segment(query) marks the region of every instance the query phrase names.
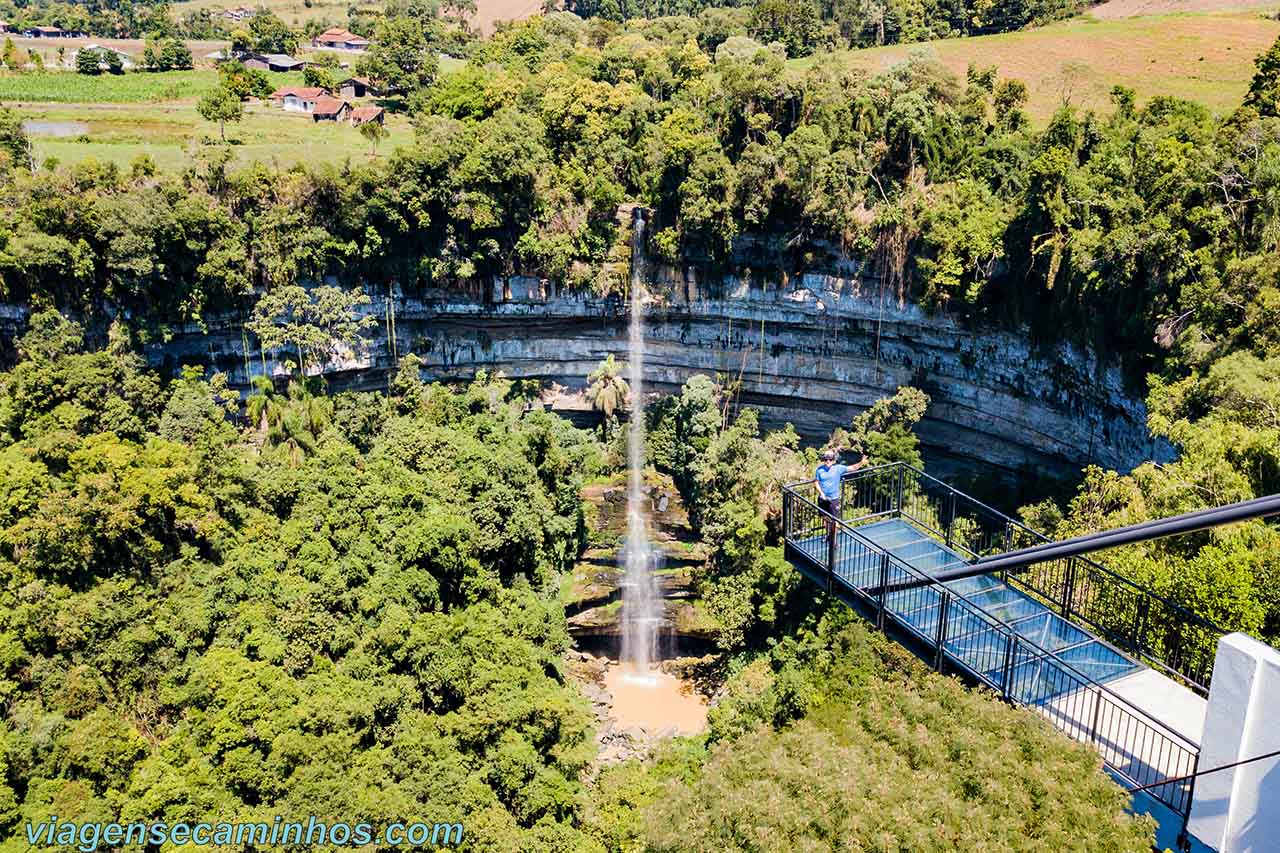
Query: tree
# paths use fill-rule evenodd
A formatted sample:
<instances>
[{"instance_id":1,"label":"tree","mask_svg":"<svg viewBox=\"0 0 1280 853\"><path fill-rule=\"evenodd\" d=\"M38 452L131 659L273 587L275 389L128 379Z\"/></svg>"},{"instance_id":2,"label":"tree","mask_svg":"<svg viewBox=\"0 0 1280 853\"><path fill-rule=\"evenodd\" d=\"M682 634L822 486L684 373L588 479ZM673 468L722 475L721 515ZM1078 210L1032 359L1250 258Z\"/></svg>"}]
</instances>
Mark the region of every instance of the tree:
<instances>
[{"instance_id":1,"label":"tree","mask_svg":"<svg viewBox=\"0 0 1280 853\"><path fill-rule=\"evenodd\" d=\"M266 72L256 69L248 69L237 59L220 64L218 71L222 85L228 89L241 101L251 97L268 98L275 88Z\"/></svg>"},{"instance_id":2,"label":"tree","mask_svg":"<svg viewBox=\"0 0 1280 853\"><path fill-rule=\"evenodd\" d=\"M335 91L336 85L333 74L327 69L314 65L307 65L303 71L303 81L305 86L321 88L329 92Z\"/></svg>"},{"instance_id":3,"label":"tree","mask_svg":"<svg viewBox=\"0 0 1280 853\"><path fill-rule=\"evenodd\" d=\"M9 165L34 169L34 164L30 140L26 134L19 116L7 107L0 107L0 152L7 156Z\"/></svg>"},{"instance_id":4,"label":"tree","mask_svg":"<svg viewBox=\"0 0 1280 853\"><path fill-rule=\"evenodd\" d=\"M161 59L166 68L173 70L188 70L193 68L193 59L191 51L184 41L174 38L164 40L161 52Z\"/></svg>"},{"instance_id":5,"label":"tree","mask_svg":"<svg viewBox=\"0 0 1280 853\"><path fill-rule=\"evenodd\" d=\"M813 52L822 28L818 7L809 0L761 0L752 8L751 35L765 44L777 42L785 45L789 57L805 56Z\"/></svg>"},{"instance_id":6,"label":"tree","mask_svg":"<svg viewBox=\"0 0 1280 853\"><path fill-rule=\"evenodd\" d=\"M252 320L246 325L259 339L264 350L276 350L290 345L297 355L299 372L306 374L309 367L318 368L341 347L353 347L361 341L361 331L374 325L377 320L371 315L356 317L355 309L370 302L368 295L358 291L345 291L337 287L323 286L310 291L299 285L288 285L266 292L254 308Z\"/></svg>"},{"instance_id":7,"label":"tree","mask_svg":"<svg viewBox=\"0 0 1280 853\"><path fill-rule=\"evenodd\" d=\"M620 377L621 367L610 353L588 377L589 385L585 395L595 411L601 412L604 417L603 430L607 433L613 421L615 412L627 399L630 393L628 383Z\"/></svg>"},{"instance_id":8,"label":"tree","mask_svg":"<svg viewBox=\"0 0 1280 853\"><path fill-rule=\"evenodd\" d=\"M993 100L997 126L1007 131L1018 131L1026 122L1026 116L1022 109L1028 98L1028 91L1024 82L1017 80L1002 80L995 86Z\"/></svg>"},{"instance_id":9,"label":"tree","mask_svg":"<svg viewBox=\"0 0 1280 853\"><path fill-rule=\"evenodd\" d=\"M447 19L452 19L455 24L462 29L466 30L468 16L473 16L477 10L477 0L444 0L440 8Z\"/></svg>"},{"instance_id":10,"label":"tree","mask_svg":"<svg viewBox=\"0 0 1280 853\"><path fill-rule=\"evenodd\" d=\"M378 28L373 43L357 65L358 72L379 82L390 92L407 94L430 85L438 73L438 60L424 33L422 23L413 17L400 16L385 20Z\"/></svg>"},{"instance_id":11,"label":"tree","mask_svg":"<svg viewBox=\"0 0 1280 853\"><path fill-rule=\"evenodd\" d=\"M103 62L102 54L98 50L92 49L80 49L76 55L76 70L78 74L87 75L97 75L101 73L101 66Z\"/></svg>"},{"instance_id":12,"label":"tree","mask_svg":"<svg viewBox=\"0 0 1280 853\"><path fill-rule=\"evenodd\" d=\"M333 422L334 402L323 393L323 381L318 377L291 379L285 396L278 395L270 377L260 375L253 378L254 392L247 401L247 413L253 426L264 438L268 445L279 448L290 465L297 466L305 456L315 452L320 434Z\"/></svg>"},{"instance_id":13,"label":"tree","mask_svg":"<svg viewBox=\"0 0 1280 853\"><path fill-rule=\"evenodd\" d=\"M273 53L292 54L297 50L298 44L297 36L282 20L269 10L261 9L249 21L249 33L252 39L252 50L263 53Z\"/></svg>"},{"instance_id":14,"label":"tree","mask_svg":"<svg viewBox=\"0 0 1280 853\"><path fill-rule=\"evenodd\" d=\"M255 48L253 35L246 29L239 27L232 31L229 38L231 43L230 50L233 55L240 54L251 51Z\"/></svg>"},{"instance_id":15,"label":"tree","mask_svg":"<svg viewBox=\"0 0 1280 853\"><path fill-rule=\"evenodd\" d=\"M1268 50L1255 58L1256 71L1244 100L1244 105L1255 108L1262 116L1280 116L1280 37Z\"/></svg>"},{"instance_id":16,"label":"tree","mask_svg":"<svg viewBox=\"0 0 1280 853\"><path fill-rule=\"evenodd\" d=\"M836 446L847 446L854 451L865 454L873 466L899 461L918 467L923 464L918 448L918 439L912 430L926 412L930 401L926 394L910 386L905 386L898 389L893 397L880 399L867 410L855 417L847 434L835 433L831 443Z\"/></svg>"},{"instance_id":17,"label":"tree","mask_svg":"<svg viewBox=\"0 0 1280 853\"><path fill-rule=\"evenodd\" d=\"M376 155L377 146L389 136L389 132L381 122L370 120L362 124L359 129L361 136L371 144L370 152L371 156Z\"/></svg>"},{"instance_id":18,"label":"tree","mask_svg":"<svg viewBox=\"0 0 1280 853\"><path fill-rule=\"evenodd\" d=\"M200 115L208 121L219 123L221 140L226 142L225 127L226 122L238 123L243 118L243 107L239 98L229 89L224 85L219 85L204 95L197 104L197 109Z\"/></svg>"}]
</instances>

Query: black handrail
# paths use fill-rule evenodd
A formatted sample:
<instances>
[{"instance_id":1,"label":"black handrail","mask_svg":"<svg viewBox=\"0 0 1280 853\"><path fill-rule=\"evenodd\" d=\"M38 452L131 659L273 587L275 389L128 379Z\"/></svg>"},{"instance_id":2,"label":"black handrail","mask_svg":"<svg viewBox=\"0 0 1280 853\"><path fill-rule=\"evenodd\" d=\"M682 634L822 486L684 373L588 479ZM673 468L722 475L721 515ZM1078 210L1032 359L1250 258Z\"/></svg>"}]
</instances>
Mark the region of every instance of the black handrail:
<instances>
[{"instance_id":1,"label":"black handrail","mask_svg":"<svg viewBox=\"0 0 1280 853\"><path fill-rule=\"evenodd\" d=\"M1033 567L1026 576L1005 572L1004 579L1062 608L1064 618L1080 618L1096 631L1139 654L1162 671L1179 678L1195 691L1205 695L1212 666L1210 643L1226 632L1222 627L1183 606L1120 575L1093 560L1082 556L1069 559L1061 578L1035 575ZM951 530L957 517L969 513L954 506L958 501L979 513L979 527L997 526L995 538L1004 541L989 543L1008 553L1015 535L1027 535L1040 542L1052 542L1047 537L924 472L903 463L892 463L850 473L846 481L885 477L886 472L897 467L899 480L905 479L914 488L888 487L885 498L898 509L901 515L942 536L949 546L957 548L977 559L983 556L952 537ZM1127 596L1132 606L1133 625L1122 629L1104 613L1091 608L1098 594ZM918 518L916 499L920 498L939 515L938 522L947 532L934 528L927 518ZM951 519L943 519L939 498L951 509ZM1039 561L1034 566L1048 569L1054 561ZM813 486L813 480L797 483L795 487ZM944 493L931 498L926 493L939 489ZM1038 585L1048 580L1050 587ZM1060 582L1063 589L1053 589Z\"/></svg>"},{"instance_id":2,"label":"black handrail","mask_svg":"<svg viewBox=\"0 0 1280 853\"><path fill-rule=\"evenodd\" d=\"M1178 603L1140 585L1128 578L1087 557L1078 556L1074 558L1089 565L1110 578L1142 595L1153 599L1177 611L1191 621L1224 635L1228 633L1225 629L1203 616ZM1038 531L958 490L946 483L906 463L891 463L887 466L900 465L910 471L928 479L970 503L1000 518L1023 532L1035 537L1043 543L1053 543L1054 541Z\"/></svg>"},{"instance_id":3,"label":"black handrail","mask_svg":"<svg viewBox=\"0 0 1280 853\"><path fill-rule=\"evenodd\" d=\"M940 581L959 580L979 574L1023 569L1037 562L1075 557L1087 553L1206 529L1247 520L1258 519L1280 514L1280 495L1272 495L1243 502L1145 522L1120 528L1092 533L1065 540L1048 542L996 556L980 558L967 569L947 570L934 576Z\"/></svg>"},{"instance_id":4,"label":"black handrail","mask_svg":"<svg viewBox=\"0 0 1280 853\"><path fill-rule=\"evenodd\" d=\"M1083 716L1072 717L1064 708L1045 713L1051 722L1070 736L1097 744L1112 770L1135 784L1159 769L1142 763L1142 758L1153 753L1163 757L1163 764L1194 766L1199 747L1180 734L1135 706L1106 686L1015 629L1010 623L988 612L963 593L934 583L925 584L938 591L937 638L928 637L904 614L892 613L884 596L874 596L836 573L837 532L845 534L860 548L879 558L881 585L887 580L890 565L909 576L928 577L858 532L854 526L816 506L791 485L783 489L784 535L790 547L821 569L824 561L807 552L794 537L798 526L828 541L825 551L826 586L831 593L834 580L877 608L877 622L881 628L887 614L909 631L934 644L934 666L940 668L945 659L1002 692L1006 699L1016 704L1042 705L1022 692L1029 684L1025 675L1015 675L1015 670L1032 662L1049 664L1053 683L1068 685L1060 694L1068 704L1089 701L1083 697L1093 696L1091 709L1074 704L1075 711L1091 712L1087 728ZM959 604L957 611L979 628L961 634L957 641L989 632L1002 640L1005 661L996 680L973 667L981 662L966 660L959 651L948 650L949 612ZM1152 794L1181 814L1189 810L1189 790L1164 788ZM797 507L812 521L796 521ZM1147 772L1134 776L1132 766L1145 767ZM1159 748L1151 752L1152 737ZM796 486L812 486L812 480ZM1101 715L1105 702L1109 713Z\"/></svg>"},{"instance_id":5,"label":"black handrail","mask_svg":"<svg viewBox=\"0 0 1280 853\"><path fill-rule=\"evenodd\" d=\"M1069 558L1037 561L1022 572L1001 572L1004 581L1054 605L1065 619L1079 619L1111 647L1110 640L1206 696L1212 668L1212 646L1226 631L1214 622L1082 555ZM1047 537L1003 513L912 466L898 461L850 472L842 484L842 495L848 496L851 483L873 482L871 510L900 516L933 533L969 561L1012 552L1015 541L1029 537L1033 542L1052 543ZM817 488L812 478L785 486L794 493ZM969 518L977 530L956 527L959 518ZM922 585L917 581L905 581L908 586ZM969 539L976 531L979 540Z\"/></svg>"},{"instance_id":6,"label":"black handrail","mask_svg":"<svg viewBox=\"0 0 1280 853\"><path fill-rule=\"evenodd\" d=\"M1280 749L1261 755L1204 770L1197 770L1192 773L1166 779L1129 789L1130 793L1136 793L1170 784L1175 784L1194 779L1206 775L1234 768L1256 762L1280 756Z\"/></svg>"},{"instance_id":7,"label":"black handrail","mask_svg":"<svg viewBox=\"0 0 1280 853\"><path fill-rule=\"evenodd\" d=\"M870 551L887 558L901 570L926 580L921 586L937 586L945 589L952 599L959 599L972 608L976 617L993 625L996 629L1005 628L1016 638L1019 644L1028 646L1043 657L1050 658L1081 680L1107 694L1117 702L1132 709L1134 713L1148 719L1179 739L1189 743L1186 738L1132 705L1123 697L1115 693L1104 684L1078 670L1069 662L1061 659L1056 652L1045 649L1031 639L1017 633L1006 621L987 612L966 594L953 589L944 587L898 557L860 534L842 519L837 518L806 499L788 486L783 489L820 516L831 521ZM1131 661L1131 657L1100 638L1095 638ZM867 596L879 591L875 588L857 590Z\"/></svg>"}]
</instances>

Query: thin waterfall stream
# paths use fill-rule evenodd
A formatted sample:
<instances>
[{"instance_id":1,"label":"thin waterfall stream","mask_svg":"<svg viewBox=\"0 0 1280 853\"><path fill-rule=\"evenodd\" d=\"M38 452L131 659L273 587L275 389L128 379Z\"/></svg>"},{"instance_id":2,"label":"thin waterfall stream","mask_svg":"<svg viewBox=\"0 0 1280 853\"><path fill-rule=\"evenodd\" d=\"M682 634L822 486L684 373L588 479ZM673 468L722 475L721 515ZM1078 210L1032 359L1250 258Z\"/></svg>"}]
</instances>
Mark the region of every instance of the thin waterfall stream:
<instances>
[{"instance_id":1,"label":"thin waterfall stream","mask_svg":"<svg viewBox=\"0 0 1280 853\"><path fill-rule=\"evenodd\" d=\"M650 495L645 485L644 320L646 298L644 270L645 224L644 210L637 207L633 213L632 254L627 371L630 402L627 448L626 532L619 557L622 569L620 624L621 644L619 665L608 668L603 681L611 697L610 716L621 730L641 733L639 738L694 733L706 727L706 704L688 685L663 668L663 635L667 630L666 605L657 575L664 562L663 549L651 536Z\"/></svg>"},{"instance_id":2,"label":"thin waterfall stream","mask_svg":"<svg viewBox=\"0 0 1280 853\"><path fill-rule=\"evenodd\" d=\"M645 455L644 393L643 383L644 327L643 255L645 219L642 209L636 209L633 224L628 357L628 379L631 411L627 439L628 473L627 509L627 533L622 553L625 570L622 593L621 623L622 637L621 659L633 678L653 678L652 668L658 659L658 638L662 623L663 609L656 574L661 555L650 540L643 478Z\"/></svg>"}]
</instances>

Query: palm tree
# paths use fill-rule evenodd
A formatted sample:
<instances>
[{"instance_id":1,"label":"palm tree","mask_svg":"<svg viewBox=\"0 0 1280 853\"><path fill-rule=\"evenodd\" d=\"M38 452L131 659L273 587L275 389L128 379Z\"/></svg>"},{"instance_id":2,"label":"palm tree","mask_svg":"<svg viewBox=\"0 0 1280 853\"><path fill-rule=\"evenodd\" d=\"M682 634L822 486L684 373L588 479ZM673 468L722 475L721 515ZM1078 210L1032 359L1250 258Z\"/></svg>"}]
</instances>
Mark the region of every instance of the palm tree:
<instances>
[{"instance_id":1,"label":"palm tree","mask_svg":"<svg viewBox=\"0 0 1280 853\"><path fill-rule=\"evenodd\" d=\"M283 414L282 398L277 393L270 377L263 375L253 377L252 382L255 392L247 399L247 411L250 421L260 433L266 433L281 421Z\"/></svg>"},{"instance_id":2,"label":"palm tree","mask_svg":"<svg viewBox=\"0 0 1280 853\"><path fill-rule=\"evenodd\" d=\"M314 452L321 434L333 420L333 402L324 394L322 382L316 377L301 381L294 379L289 382L287 401L284 406L282 415L268 434L268 440L271 445L282 448L285 457L292 466L297 467L306 455Z\"/></svg>"},{"instance_id":3,"label":"palm tree","mask_svg":"<svg viewBox=\"0 0 1280 853\"><path fill-rule=\"evenodd\" d=\"M248 414L256 429L264 436L267 447L278 448L290 465L297 466L307 454L314 452L320 435L333 421L333 402L323 392L322 383L316 378L300 381L296 379L290 381L286 395L279 395L269 377L259 376L252 380L256 391L248 400Z\"/></svg>"},{"instance_id":4,"label":"palm tree","mask_svg":"<svg viewBox=\"0 0 1280 853\"><path fill-rule=\"evenodd\" d=\"M628 384L620 375L621 368L611 353L588 377L590 384L586 392L586 396L593 409L604 414L603 430L607 433L617 410L629 396L630 390Z\"/></svg>"}]
</instances>

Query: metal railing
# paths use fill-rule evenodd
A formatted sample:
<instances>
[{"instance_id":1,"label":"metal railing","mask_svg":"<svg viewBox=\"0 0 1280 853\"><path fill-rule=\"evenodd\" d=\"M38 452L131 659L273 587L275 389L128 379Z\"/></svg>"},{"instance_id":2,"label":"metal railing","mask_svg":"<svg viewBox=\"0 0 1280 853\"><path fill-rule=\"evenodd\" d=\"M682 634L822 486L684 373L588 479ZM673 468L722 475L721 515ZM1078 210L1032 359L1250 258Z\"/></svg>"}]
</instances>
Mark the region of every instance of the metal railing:
<instances>
[{"instance_id":1,"label":"metal railing","mask_svg":"<svg viewBox=\"0 0 1280 853\"><path fill-rule=\"evenodd\" d=\"M1020 572L1002 573L1001 580L1047 603L1067 620L1081 623L1108 642L1179 681L1202 696L1207 696L1218 639L1228 631L1169 599L1139 585L1085 556L1041 561ZM872 508L879 517L891 516L906 518L956 551L975 559L1052 541L1035 530L911 466L899 463L854 472L841 483L846 519L850 509ZM796 486L817 488L811 483Z\"/></svg>"},{"instance_id":2,"label":"metal railing","mask_svg":"<svg viewBox=\"0 0 1280 853\"><path fill-rule=\"evenodd\" d=\"M842 483L842 505L839 519L818 508L815 482L794 484L783 489L783 525L788 558L804 568L830 592L852 598L871 610L879 628L892 624L928 648L935 669L959 671L1016 704L1033 708L1071 738L1095 745L1110 768L1133 786L1151 786L1147 792L1183 816L1189 812L1191 786L1185 781L1163 782L1194 771L1199 747L1132 704L1064 658L1071 648L1050 651L1021 633L1010 623L995 617L962 591L932 583L888 593L896 582L928 580L928 576L863 535L857 528L878 520L901 517L955 551L975 556L1017 548L1016 537L1033 531L909 466L892 465L862 470ZM1071 602L1091 601L1102 607L1102 598L1070 592L1060 603L1028 586L1024 587L1037 598L1073 616ZM931 490L945 498L941 503L931 498ZM1098 567L1109 581L1113 573Z\"/></svg>"}]
</instances>

